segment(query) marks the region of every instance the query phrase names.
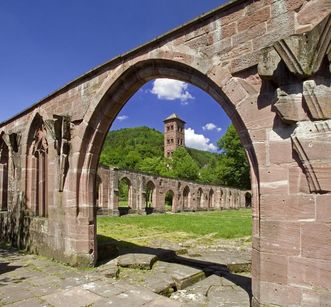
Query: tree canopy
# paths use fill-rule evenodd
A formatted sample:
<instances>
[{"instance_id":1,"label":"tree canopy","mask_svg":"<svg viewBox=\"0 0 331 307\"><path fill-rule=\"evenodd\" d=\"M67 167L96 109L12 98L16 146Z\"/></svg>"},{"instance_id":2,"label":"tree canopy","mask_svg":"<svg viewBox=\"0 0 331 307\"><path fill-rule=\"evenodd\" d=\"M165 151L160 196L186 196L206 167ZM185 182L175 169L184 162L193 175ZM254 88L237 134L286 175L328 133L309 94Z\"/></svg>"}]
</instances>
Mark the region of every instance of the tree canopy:
<instances>
[{"instance_id":1,"label":"tree canopy","mask_svg":"<svg viewBox=\"0 0 331 307\"><path fill-rule=\"evenodd\" d=\"M223 136L218 142L218 146L220 150L222 150L221 158L219 162L216 167L216 171L219 179L222 184L228 186L239 187L245 189L250 189L250 184L249 167L244 149L240 142L239 136L232 123L228 128L226 132Z\"/></svg>"}]
</instances>

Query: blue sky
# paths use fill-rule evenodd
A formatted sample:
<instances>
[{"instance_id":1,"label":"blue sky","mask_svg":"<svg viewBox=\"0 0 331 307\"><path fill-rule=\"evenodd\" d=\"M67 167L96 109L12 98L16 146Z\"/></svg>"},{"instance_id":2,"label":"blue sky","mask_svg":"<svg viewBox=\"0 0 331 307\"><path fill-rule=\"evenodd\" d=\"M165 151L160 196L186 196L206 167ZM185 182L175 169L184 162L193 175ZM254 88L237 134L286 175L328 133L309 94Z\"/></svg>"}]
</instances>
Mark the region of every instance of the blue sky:
<instances>
[{"instance_id":1,"label":"blue sky","mask_svg":"<svg viewBox=\"0 0 331 307\"><path fill-rule=\"evenodd\" d=\"M222 0L133 0L118 1L114 0L59 0L55 1L35 0L24 1L18 0L2 0L0 4L0 37L1 41L0 56L0 123L11 117L87 71L118 55L136 47L224 3ZM226 115L213 99L196 87L183 83L166 80L150 81L138 91L125 106L114 123L112 129L145 125L162 131L162 119L175 112L187 122L187 139L191 145L209 150L215 150L215 144L230 122Z\"/></svg>"}]
</instances>

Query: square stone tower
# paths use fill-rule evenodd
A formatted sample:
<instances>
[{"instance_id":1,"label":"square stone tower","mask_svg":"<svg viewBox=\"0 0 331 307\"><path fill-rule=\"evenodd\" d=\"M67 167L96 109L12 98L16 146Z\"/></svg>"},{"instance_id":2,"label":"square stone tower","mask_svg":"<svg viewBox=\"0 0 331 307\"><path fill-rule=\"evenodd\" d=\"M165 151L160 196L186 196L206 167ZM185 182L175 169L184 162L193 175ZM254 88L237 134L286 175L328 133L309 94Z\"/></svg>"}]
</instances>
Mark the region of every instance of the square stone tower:
<instances>
[{"instance_id":1,"label":"square stone tower","mask_svg":"<svg viewBox=\"0 0 331 307\"><path fill-rule=\"evenodd\" d=\"M174 113L167 117L164 121L164 156L167 157L171 157L172 154L174 150L181 146L185 146L185 121L184 121L178 117L175 113Z\"/></svg>"}]
</instances>

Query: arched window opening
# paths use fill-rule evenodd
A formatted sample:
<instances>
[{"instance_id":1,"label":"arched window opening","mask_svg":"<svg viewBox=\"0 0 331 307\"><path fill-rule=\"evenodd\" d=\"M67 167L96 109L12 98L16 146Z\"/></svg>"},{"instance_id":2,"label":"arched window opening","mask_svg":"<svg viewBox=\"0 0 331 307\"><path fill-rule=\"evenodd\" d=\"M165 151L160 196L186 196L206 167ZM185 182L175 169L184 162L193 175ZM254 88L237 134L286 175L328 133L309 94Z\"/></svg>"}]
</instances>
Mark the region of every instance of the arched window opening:
<instances>
[{"instance_id":1,"label":"arched window opening","mask_svg":"<svg viewBox=\"0 0 331 307\"><path fill-rule=\"evenodd\" d=\"M166 192L165 197L165 211L172 211L173 207L174 197L174 192L171 190L170 190Z\"/></svg>"},{"instance_id":2,"label":"arched window opening","mask_svg":"<svg viewBox=\"0 0 331 307\"><path fill-rule=\"evenodd\" d=\"M155 206L155 186L153 182L151 181L149 181L146 186L146 208L154 208Z\"/></svg>"},{"instance_id":3,"label":"arched window opening","mask_svg":"<svg viewBox=\"0 0 331 307\"><path fill-rule=\"evenodd\" d=\"M155 95L151 91L160 79L169 78L173 81L181 82L195 95L201 95L200 91L206 88L213 88L213 84L208 81L204 81L205 75L196 74L177 62L175 66L169 61L151 61L147 60L131 67L120 76L118 80L114 82L88 118L92 128L100 127L100 132L92 139L91 144L98 146L105 140L104 148L93 149L90 159L84 158L79 164L84 168L92 168L90 175L95 176L95 169L99 165L134 173L128 178L132 179L134 202L138 213L151 213L157 210L161 212L168 211L177 212L181 211L206 210L210 207L218 206L219 200L219 192L214 188L210 196L210 190L214 183L208 181L209 188L203 184L204 180L214 180L214 176L209 178L209 171L216 169L217 158L212 164L205 157L188 150L193 160L197 160L197 172L194 167L190 167L190 159L187 159L188 163L173 163L176 159L170 160L177 146L183 145L190 149L191 144L188 140L180 137L178 132L189 133L183 128L172 124L164 123L162 131L157 127L153 127L150 119L161 122L172 112L186 120L191 124L189 114L175 109L163 112L151 108L142 95L147 93ZM229 114L233 114L230 106L218 87L217 91L213 90L203 94L216 101L224 107ZM218 109L213 112L211 107L208 111L208 117L217 124L226 126L230 123L232 118L226 118L226 113L222 114L222 123L217 121L221 118L212 116ZM109 200L115 199L117 206L119 198L117 183L115 181L114 188L110 192ZM175 177L176 183L159 185L159 178ZM235 114L233 117L236 128L241 132L241 136L245 137L245 131ZM80 176L80 190L89 190L84 179ZM223 200L223 206L228 204L228 189L224 189ZM133 121L131 114L136 114L143 112L138 121ZM88 155L90 150L88 144L82 144ZM217 144L216 136L213 136L209 143ZM143 78L136 79L137 73L144 73ZM191 85L187 85L192 79L192 74L196 77ZM81 198L83 202L92 198L85 196ZM207 128L203 133L212 135ZM162 73L158 74L158 67L162 68ZM201 88L189 88L192 84ZM98 157L94 154L98 151L102 152ZM117 214L116 205L112 213ZM215 101L210 103L219 108ZM115 105L111 97L116 97ZM120 206L124 204L121 196ZM149 76L151 67L153 73ZM100 114L106 114L103 119ZM205 172L198 172L201 168ZM153 116L144 116L149 113ZM200 176L205 179L200 181ZM133 127L133 123L138 127ZM138 90L142 86L142 90ZM211 146L207 148L215 148Z\"/></svg>"},{"instance_id":4,"label":"arched window opening","mask_svg":"<svg viewBox=\"0 0 331 307\"><path fill-rule=\"evenodd\" d=\"M0 141L0 211L6 211L8 208L8 175L9 155L8 148L1 136Z\"/></svg>"},{"instance_id":5,"label":"arched window opening","mask_svg":"<svg viewBox=\"0 0 331 307\"><path fill-rule=\"evenodd\" d=\"M120 179L118 184L119 188L119 207L122 208L131 208L132 206L132 199L131 190L132 192L131 186L132 186L130 181L128 178L124 177L125 178Z\"/></svg>"},{"instance_id":6,"label":"arched window opening","mask_svg":"<svg viewBox=\"0 0 331 307\"><path fill-rule=\"evenodd\" d=\"M28 183L27 196L28 208L32 210L36 216L47 217L48 215L48 190L47 186L48 162L48 145L46 128L41 117L37 115L31 126L29 135L29 139L28 165L27 171L28 173Z\"/></svg>"}]
</instances>

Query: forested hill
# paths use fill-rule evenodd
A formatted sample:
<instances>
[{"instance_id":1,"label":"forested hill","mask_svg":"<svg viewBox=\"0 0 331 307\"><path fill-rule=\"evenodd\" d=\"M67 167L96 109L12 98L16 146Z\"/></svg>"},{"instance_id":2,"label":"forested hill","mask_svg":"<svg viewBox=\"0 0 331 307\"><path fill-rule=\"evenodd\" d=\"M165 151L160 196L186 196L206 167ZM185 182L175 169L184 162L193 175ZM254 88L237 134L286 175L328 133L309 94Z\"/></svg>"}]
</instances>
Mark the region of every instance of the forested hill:
<instances>
[{"instance_id":1,"label":"forested hill","mask_svg":"<svg viewBox=\"0 0 331 307\"><path fill-rule=\"evenodd\" d=\"M109 132L106 138L101 155L100 160L101 164L107 166L117 166L121 168L126 168L136 170L142 170L138 167L145 158L162 158L164 145L163 140L163 134L155 129L143 126L143 127L128 128ZM218 155L211 153L191 148L187 148L188 153L198 165L200 167L207 165L214 156L214 158Z\"/></svg>"}]
</instances>

